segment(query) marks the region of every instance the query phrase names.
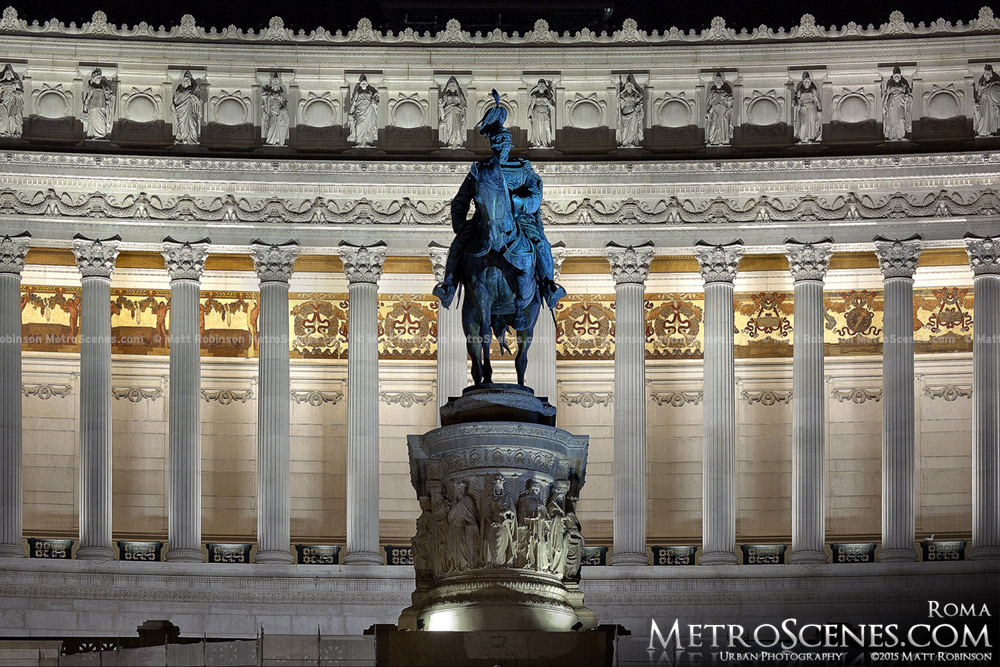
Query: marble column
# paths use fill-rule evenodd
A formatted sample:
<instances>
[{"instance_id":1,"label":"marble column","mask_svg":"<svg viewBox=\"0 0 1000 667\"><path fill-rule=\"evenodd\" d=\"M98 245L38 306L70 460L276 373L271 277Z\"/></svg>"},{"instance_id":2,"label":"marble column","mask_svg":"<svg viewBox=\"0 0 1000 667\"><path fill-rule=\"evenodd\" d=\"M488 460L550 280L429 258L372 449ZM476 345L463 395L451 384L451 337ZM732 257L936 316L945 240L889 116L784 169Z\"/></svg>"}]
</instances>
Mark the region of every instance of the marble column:
<instances>
[{"instance_id":1,"label":"marble column","mask_svg":"<svg viewBox=\"0 0 1000 667\"><path fill-rule=\"evenodd\" d=\"M201 548L202 487L201 482L201 383L199 309L200 281L210 242L207 238L194 243L178 242L167 236L162 245L166 270L170 278L170 342L168 440L168 480L169 484L168 525L169 550L165 557L167 561L200 562L204 560Z\"/></svg>"},{"instance_id":2,"label":"marble column","mask_svg":"<svg viewBox=\"0 0 1000 667\"><path fill-rule=\"evenodd\" d=\"M703 550L700 561L701 565L736 565L738 561L735 551L736 497L735 465L736 461L736 422L734 348L734 283L743 249L742 240L723 245L712 245L701 241L697 243L695 249L705 287L704 321L705 325L703 429L704 435L703 461Z\"/></svg>"},{"instance_id":3,"label":"marble column","mask_svg":"<svg viewBox=\"0 0 1000 667\"><path fill-rule=\"evenodd\" d=\"M384 242L361 247L342 240L340 245L342 263L349 283L347 418L347 553L344 564L382 564L379 544L379 401L377 292L387 248Z\"/></svg>"},{"instance_id":4,"label":"marble column","mask_svg":"<svg viewBox=\"0 0 1000 667\"><path fill-rule=\"evenodd\" d=\"M1000 560L1000 236L985 238L970 235L966 236L967 251L974 277L973 408L972 499L972 540L969 556L970 560Z\"/></svg>"},{"instance_id":5,"label":"marble column","mask_svg":"<svg viewBox=\"0 0 1000 667\"><path fill-rule=\"evenodd\" d=\"M73 252L81 277L82 288L80 334L80 510L79 514L80 544L76 558L86 560L113 560L115 555L112 543L112 500L111 337L110 286L121 239L118 235L104 240L93 240L78 234L74 238Z\"/></svg>"},{"instance_id":6,"label":"marble column","mask_svg":"<svg viewBox=\"0 0 1000 667\"><path fill-rule=\"evenodd\" d=\"M904 240L875 239L876 255L883 275L884 295L883 358L882 491L882 544L879 560L883 562L915 561L915 500L914 477L915 451L915 389L913 333L913 277L921 251L919 236Z\"/></svg>"},{"instance_id":7,"label":"marble column","mask_svg":"<svg viewBox=\"0 0 1000 667\"><path fill-rule=\"evenodd\" d=\"M6 236L0 238L0 378L4 378L0 384L0 558L24 558L25 554L22 539L22 406L21 325L20 289L22 272L29 245L30 234L26 232L14 237Z\"/></svg>"},{"instance_id":8,"label":"marble column","mask_svg":"<svg viewBox=\"0 0 1000 667\"><path fill-rule=\"evenodd\" d=\"M548 398L549 402L554 405L557 403L556 358L556 328L554 318L555 312L543 306L539 313L533 333L533 338L528 357L528 365L526 371L526 382L533 390L536 396ZM562 264L566 253L565 244L560 242L552 245L551 249L554 266L554 280L558 282Z\"/></svg>"},{"instance_id":9,"label":"marble column","mask_svg":"<svg viewBox=\"0 0 1000 667\"><path fill-rule=\"evenodd\" d=\"M613 552L609 565L649 565L646 549L647 517L646 479L645 317L644 302L645 285L654 251L654 244L650 242L637 246L622 246L612 242L607 245L607 254L616 292L615 353L614 362L614 461Z\"/></svg>"},{"instance_id":10,"label":"marble column","mask_svg":"<svg viewBox=\"0 0 1000 667\"><path fill-rule=\"evenodd\" d=\"M447 403L449 398L460 396L463 389L469 384L467 363L468 357L466 342L461 319L462 296L456 295L449 309L444 308L438 303L437 322L437 404L439 408ZM435 282L439 283L444 279L445 269L449 248L432 242L427 247L432 266ZM438 425L440 425L440 413L438 413Z\"/></svg>"},{"instance_id":11,"label":"marble column","mask_svg":"<svg viewBox=\"0 0 1000 667\"><path fill-rule=\"evenodd\" d=\"M816 243L788 242L785 247L794 284L793 381L792 420L792 552L789 563L826 563L828 559L825 549L825 470L824 318L823 286L832 251L832 240L825 239Z\"/></svg>"},{"instance_id":12,"label":"marble column","mask_svg":"<svg viewBox=\"0 0 1000 667\"><path fill-rule=\"evenodd\" d=\"M255 239L252 244L253 263L260 283L258 414L257 501L257 526L258 550L254 561L258 563L293 563L290 549L290 414L289 307L288 301L289 281L300 246L293 241L274 246Z\"/></svg>"}]
</instances>

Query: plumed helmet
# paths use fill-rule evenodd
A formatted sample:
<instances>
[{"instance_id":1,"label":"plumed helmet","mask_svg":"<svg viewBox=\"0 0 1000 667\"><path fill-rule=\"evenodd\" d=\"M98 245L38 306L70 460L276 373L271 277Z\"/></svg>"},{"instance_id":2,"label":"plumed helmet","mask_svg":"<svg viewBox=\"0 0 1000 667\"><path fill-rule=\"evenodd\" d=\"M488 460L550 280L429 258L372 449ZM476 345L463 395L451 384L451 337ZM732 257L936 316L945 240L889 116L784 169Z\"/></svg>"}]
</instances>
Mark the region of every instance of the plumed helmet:
<instances>
[{"instance_id":1,"label":"plumed helmet","mask_svg":"<svg viewBox=\"0 0 1000 667\"><path fill-rule=\"evenodd\" d=\"M492 93L494 101L494 107L487 110L479 123L480 131L481 135L491 136L503 130L504 123L507 117L507 110L500 104L499 93L493 88Z\"/></svg>"}]
</instances>

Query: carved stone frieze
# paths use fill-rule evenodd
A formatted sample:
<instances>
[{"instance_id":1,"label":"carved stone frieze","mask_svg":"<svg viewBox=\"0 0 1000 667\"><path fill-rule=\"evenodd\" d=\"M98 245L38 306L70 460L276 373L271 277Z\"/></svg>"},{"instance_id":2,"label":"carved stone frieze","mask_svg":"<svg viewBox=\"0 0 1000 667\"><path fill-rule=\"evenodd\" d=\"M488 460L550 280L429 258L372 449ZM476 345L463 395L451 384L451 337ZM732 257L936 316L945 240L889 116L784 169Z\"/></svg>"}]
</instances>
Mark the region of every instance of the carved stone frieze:
<instances>
[{"instance_id":1,"label":"carved stone frieze","mask_svg":"<svg viewBox=\"0 0 1000 667\"><path fill-rule=\"evenodd\" d=\"M792 399L792 390L773 390L751 391L743 390L740 394L740 398L750 404L759 403L765 406L772 406L779 403L789 404Z\"/></svg>"},{"instance_id":2,"label":"carved stone frieze","mask_svg":"<svg viewBox=\"0 0 1000 667\"><path fill-rule=\"evenodd\" d=\"M16 236L3 236L0 240L0 273L4 273L21 274L25 264L26 257L29 247L29 240L31 236L28 231Z\"/></svg>"},{"instance_id":3,"label":"carved stone frieze","mask_svg":"<svg viewBox=\"0 0 1000 667\"><path fill-rule=\"evenodd\" d=\"M695 247L700 272L705 283L718 282L733 282L738 270L740 258L743 254L743 244L741 239L732 243L721 245L714 245L699 241Z\"/></svg>"},{"instance_id":4,"label":"carved stone frieze","mask_svg":"<svg viewBox=\"0 0 1000 667\"><path fill-rule=\"evenodd\" d=\"M841 402L845 402L849 401L856 404L862 404L869 400L877 402L881 400L882 396L882 389L855 388L849 389L844 389L834 388L831 392L831 397Z\"/></svg>"},{"instance_id":5,"label":"carved stone frieze","mask_svg":"<svg viewBox=\"0 0 1000 667\"><path fill-rule=\"evenodd\" d=\"M893 240L877 237L875 241L876 254L883 277L887 279L898 277L911 278L916 270L921 251L920 236L915 236L910 239L902 240Z\"/></svg>"},{"instance_id":6,"label":"carved stone frieze","mask_svg":"<svg viewBox=\"0 0 1000 667\"><path fill-rule=\"evenodd\" d=\"M63 398L68 397L72 392L72 385L68 384L49 384L22 384L22 394L26 397L36 397L42 400L47 400L52 397Z\"/></svg>"},{"instance_id":7,"label":"carved stone frieze","mask_svg":"<svg viewBox=\"0 0 1000 667\"><path fill-rule=\"evenodd\" d=\"M1000 236L988 237L977 237L968 233L966 237L966 249L974 275L1000 274Z\"/></svg>"},{"instance_id":8,"label":"carved stone frieze","mask_svg":"<svg viewBox=\"0 0 1000 667\"><path fill-rule=\"evenodd\" d=\"M609 242L606 247L612 276L616 284L631 283L644 284L648 276L654 252L654 244L649 242L636 246L623 246L613 242Z\"/></svg>"},{"instance_id":9,"label":"carved stone frieze","mask_svg":"<svg viewBox=\"0 0 1000 667\"><path fill-rule=\"evenodd\" d=\"M317 390L291 390L290 394L292 399L299 404L306 404L317 407L327 403L335 404L344 398L344 393L340 391L334 391L330 392Z\"/></svg>"},{"instance_id":10,"label":"carved stone frieze","mask_svg":"<svg viewBox=\"0 0 1000 667\"><path fill-rule=\"evenodd\" d=\"M802 243L792 240L786 243L785 247L791 273L794 281L809 280L822 281L829 267L830 259L832 255L832 239L826 239L816 243Z\"/></svg>"},{"instance_id":11,"label":"carved stone frieze","mask_svg":"<svg viewBox=\"0 0 1000 667\"><path fill-rule=\"evenodd\" d=\"M112 386L111 393L115 400L126 399L134 404L145 400L154 400L162 397L164 392L162 387L154 387L150 388L135 386Z\"/></svg>"},{"instance_id":12,"label":"carved stone frieze","mask_svg":"<svg viewBox=\"0 0 1000 667\"><path fill-rule=\"evenodd\" d=\"M696 405L702 402L704 395L704 391L676 391L663 393L652 391L649 394L650 399L658 405L668 405L672 407L681 407L688 404Z\"/></svg>"},{"instance_id":13,"label":"carved stone frieze","mask_svg":"<svg viewBox=\"0 0 1000 667\"><path fill-rule=\"evenodd\" d=\"M933 400L940 398L950 402L954 401L959 398L971 398L973 390L971 385L946 385L942 386L925 386L922 392Z\"/></svg>"},{"instance_id":14,"label":"carved stone frieze","mask_svg":"<svg viewBox=\"0 0 1000 667\"><path fill-rule=\"evenodd\" d=\"M207 402L217 402L223 405L228 405L234 402L245 403L253 398L253 390L216 389L212 390L202 389L201 394L202 398Z\"/></svg>"},{"instance_id":15,"label":"carved stone frieze","mask_svg":"<svg viewBox=\"0 0 1000 667\"><path fill-rule=\"evenodd\" d=\"M343 241L339 244L341 258L345 273L350 283L378 283L382 273L383 266L388 248L387 244L381 241L371 245L357 245Z\"/></svg>"},{"instance_id":16,"label":"carved stone frieze","mask_svg":"<svg viewBox=\"0 0 1000 667\"><path fill-rule=\"evenodd\" d=\"M77 266L82 277L97 277L110 278L115 268L115 262L118 255L121 238L117 235L108 239L101 240L88 238L78 234L74 238L73 252Z\"/></svg>"},{"instance_id":17,"label":"carved stone frieze","mask_svg":"<svg viewBox=\"0 0 1000 667\"><path fill-rule=\"evenodd\" d=\"M579 405L584 408L591 408L598 405L609 406L613 399L613 392L563 392L559 394L559 401L568 405Z\"/></svg>"},{"instance_id":18,"label":"carved stone frieze","mask_svg":"<svg viewBox=\"0 0 1000 667\"><path fill-rule=\"evenodd\" d=\"M434 394L430 392L407 392L403 391L397 392L381 391L379 394L379 399L386 404L394 404L399 405L404 408L409 408L415 405L425 405L430 403L434 398Z\"/></svg>"},{"instance_id":19,"label":"carved stone frieze","mask_svg":"<svg viewBox=\"0 0 1000 667\"><path fill-rule=\"evenodd\" d=\"M162 254L164 258L166 269L171 280L186 280L199 281L202 275L210 244L210 240L206 238L196 242L178 242L169 237L163 243Z\"/></svg>"},{"instance_id":20,"label":"carved stone frieze","mask_svg":"<svg viewBox=\"0 0 1000 667\"><path fill-rule=\"evenodd\" d=\"M251 245L254 267L260 282L288 282L291 276L296 258L299 252L299 246L294 240L283 244L268 244L256 239Z\"/></svg>"}]
</instances>

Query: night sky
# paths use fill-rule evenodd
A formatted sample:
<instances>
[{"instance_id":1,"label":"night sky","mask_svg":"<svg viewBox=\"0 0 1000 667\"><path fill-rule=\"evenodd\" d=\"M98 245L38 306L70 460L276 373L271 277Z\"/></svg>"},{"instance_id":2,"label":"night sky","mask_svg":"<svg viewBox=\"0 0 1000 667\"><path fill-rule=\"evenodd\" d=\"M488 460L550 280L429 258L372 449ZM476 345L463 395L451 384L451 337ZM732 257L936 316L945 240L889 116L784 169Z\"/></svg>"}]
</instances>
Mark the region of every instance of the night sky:
<instances>
[{"instance_id":1,"label":"night sky","mask_svg":"<svg viewBox=\"0 0 1000 667\"><path fill-rule=\"evenodd\" d=\"M851 20L862 25L884 23L893 9L900 9L908 21L928 23L942 17L954 23L960 20L967 22L977 16L980 8L990 0L931 0L857 3L814 0L791 2L771 2L755 0L716 2L669 2L618 0L611 2L615 9L607 24L610 30L619 27L626 17L636 18L641 28L665 30L674 25L685 30L706 28L715 15L723 16L730 27L752 29L763 23L773 28L795 26L803 13L812 13L820 25L843 25ZM243 29L265 27L271 15L280 14L289 28L310 30L321 25L330 30L347 30L355 26L359 18L368 16L378 29L387 21L379 1L357 2L334 0L287 2L214 2L202 0L174 0L153 3L134 0L46 0L38 2L14 1L21 18L43 21L55 17L66 23L87 21L98 8L106 12L110 22L133 24L144 21L155 26L178 24L181 14L190 13L205 27L223 27L233 24ZM557 2L533 2L539 18L547 18L558 29L578 28L583 26L560 25L549 16ZM438 3L414 0L410 5L434 7ZM1000 13L1000 7L993 3L994 13Z\"/></svg>"}]
</instances>

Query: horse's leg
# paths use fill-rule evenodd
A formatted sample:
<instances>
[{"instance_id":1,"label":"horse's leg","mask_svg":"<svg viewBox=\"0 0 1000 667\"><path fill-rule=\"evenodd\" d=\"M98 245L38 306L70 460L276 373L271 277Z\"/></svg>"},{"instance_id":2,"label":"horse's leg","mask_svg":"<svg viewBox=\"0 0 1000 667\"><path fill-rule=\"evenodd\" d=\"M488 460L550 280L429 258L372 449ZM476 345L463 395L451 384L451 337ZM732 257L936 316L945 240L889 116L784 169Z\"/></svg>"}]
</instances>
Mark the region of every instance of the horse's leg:
<instances>
[{"instance_id":1,"label":"horse's leg","mask_svg":"<svg viewBox=\"0 0 1000 667\"><path fill-rule=\"evenodd\" d=\"M527 306L526 311L527 325L525 329L517 331L518 348L515 360L515 367L517 375L517 381L519 385L524 386L527 362L527 353L533 339L533 329L538 316L540 305L537 295Z\"/></svg>"},{"instance_id":2,"label":"horse's leg","mask_svg":"<svg viewBox=\"0 0 1000 667\"><path fill-rule=\"evenodd\" d=\"M479 343L478 320L473 312L475 301L469 293L463 303L462 313L463 327L466 333L466 340L468 353L471 360L471 371L474 387L482 384L483 373L481 353Z\"/></svg>"}]
</instances>

